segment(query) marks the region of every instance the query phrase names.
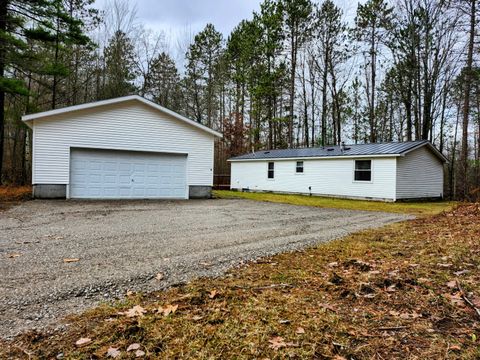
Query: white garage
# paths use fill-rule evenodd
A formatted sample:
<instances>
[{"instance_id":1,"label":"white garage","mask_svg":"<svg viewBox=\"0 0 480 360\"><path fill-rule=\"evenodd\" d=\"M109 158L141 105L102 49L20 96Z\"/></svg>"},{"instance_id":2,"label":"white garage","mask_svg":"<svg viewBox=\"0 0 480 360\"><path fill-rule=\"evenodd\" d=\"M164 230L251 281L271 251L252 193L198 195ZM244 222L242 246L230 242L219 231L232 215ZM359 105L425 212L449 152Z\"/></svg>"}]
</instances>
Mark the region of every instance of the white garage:
<instances>
[{"instance_id":1,"label":"white garage","mask_svg":"<svg viewBox=\"0 0 480 360\"><path fill-rule=\"evenodd\" d=\"M128 96L119 98L75 106L24 116L23 120L33 129L33 153L32 180L35 197L40 198L117 199L183 199L205 197L210 197L213 180L214 139L222 134L138 96Z\"/></svg>"}]
</instances>

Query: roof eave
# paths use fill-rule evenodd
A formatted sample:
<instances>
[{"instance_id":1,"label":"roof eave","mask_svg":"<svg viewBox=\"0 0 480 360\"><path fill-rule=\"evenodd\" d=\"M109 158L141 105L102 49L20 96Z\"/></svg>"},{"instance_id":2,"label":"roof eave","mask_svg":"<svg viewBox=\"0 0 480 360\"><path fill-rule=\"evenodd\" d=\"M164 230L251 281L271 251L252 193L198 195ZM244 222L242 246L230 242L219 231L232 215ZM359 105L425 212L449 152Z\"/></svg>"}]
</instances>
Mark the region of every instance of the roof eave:
<instances>
[{"instance_id":1,"label":"roof eave","mask_svg":"<svg viewBox=\"0 0 480 360\"><path fill-rule=\"evenodd\" d=\"M384 158L399 157L403 155L397 153L395 154L377 154L347 155L315 156L283 157L271 158L241 159L237 159L233 158L226 160L229 162L238 162L259 161L277 161L296 160L300 159L305 160L319 160L340 159L363 158Z\"/></svg>"}]
</instances>

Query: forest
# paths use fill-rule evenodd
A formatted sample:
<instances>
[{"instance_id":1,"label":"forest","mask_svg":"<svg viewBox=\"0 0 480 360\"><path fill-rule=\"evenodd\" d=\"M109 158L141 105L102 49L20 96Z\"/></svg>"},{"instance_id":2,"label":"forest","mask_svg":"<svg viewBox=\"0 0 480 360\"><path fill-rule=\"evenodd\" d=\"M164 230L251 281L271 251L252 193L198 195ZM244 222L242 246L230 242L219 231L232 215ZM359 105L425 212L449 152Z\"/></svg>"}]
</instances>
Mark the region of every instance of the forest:
<instances>
[{"instance_id":1,"label":"forest","mask_svg":"<svg viewBox=\"0 0 480 360\"><path fill-rule=\"evenodd\" d=\"M137 94L223 133L225 137L216 144L215 175L221 176L229 173L227 159L232 156L261 149L322 146L348 143L430 140L448 159L445 175L446 192L453 199L474 199L480 197L480 81L478 23L479 10L477 0L368 0L352 4L355 13L349 15L335 0L263 0L259 10L240 22L227 37L216 29L214 24L207 24L200 32L171 39L166 34L146 28L137 17L134 3L124 0L111 0L104 9L98 9L94 0L2 0L0 4L0 180L2 184L29 184L31 180L31 131L21 120L21 115L132 94Z\"/></svg>"}]
</instances>

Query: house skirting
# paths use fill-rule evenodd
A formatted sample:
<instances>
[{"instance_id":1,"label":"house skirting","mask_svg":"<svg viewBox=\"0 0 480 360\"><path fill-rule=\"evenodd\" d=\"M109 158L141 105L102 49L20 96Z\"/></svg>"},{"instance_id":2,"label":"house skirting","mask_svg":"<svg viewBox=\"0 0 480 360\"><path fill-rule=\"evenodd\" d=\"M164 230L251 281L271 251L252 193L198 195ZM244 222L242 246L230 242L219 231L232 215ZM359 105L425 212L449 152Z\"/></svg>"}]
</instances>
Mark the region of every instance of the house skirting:
<instances>
[{"instance_id":1,"label":"house skirting","mask_svg":"<svg viewBox=\"0 0 480 360\"><path fill-rule=\"evenodd\" d=\"M211 198L212 194L212 186L196 185L190 185L189 188L189 199L194 199Z\"/></svg>"},{"instance_id":2,"label":"house skirting","mask_svg":"<svg viewBox=\"0 0 480 360\"><path fill-rule=\"evenodd\" d=\"M256 189L255 190L244 188L246 189L241 189L231 188L232 191L250 192L280 194L299 195L312 196L343 199L362 200L376 201L387 202L394 202L397 200L390 198L367 197L357 196L334 195L332 194L310 193L297 192L277 191L260 190Z\"/></svg>"},{"instance_id":3,"label":"house skirting","mask_svg":"<svg viewBox=\"0 0 480 360\"><path fill-rule=\"evenodd\" d=\"M66 198L67 190L67 185L63 184L33 184L33 197L43 199L51 199Z\"/></svg>"}]
</instances>

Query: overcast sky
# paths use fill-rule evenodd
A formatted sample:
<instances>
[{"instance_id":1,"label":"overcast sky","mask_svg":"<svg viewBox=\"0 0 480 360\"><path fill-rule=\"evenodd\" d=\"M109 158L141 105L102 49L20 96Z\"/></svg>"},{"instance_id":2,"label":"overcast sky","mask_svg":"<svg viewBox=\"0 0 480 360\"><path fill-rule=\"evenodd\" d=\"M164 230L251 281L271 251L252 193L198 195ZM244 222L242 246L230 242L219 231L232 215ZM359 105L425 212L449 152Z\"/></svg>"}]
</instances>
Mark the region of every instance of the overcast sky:
<instances>
[{"instance_id":1,"label":"overcast sky","mask_svg":"<svg viewBox=\"0 0 480 360\"><path fill-rule=\"evenodd\" d=\"M261 0L130 0L132 8L136 3L136 10L138 21L142 23L147 28L158 31L163 31L168 34L177 35L188 30L194 34L203 29L207 23L211 23L227 37L233 28L243 19L251 18L253 11L259 11ZM96 0L95 7L102 9L110 0Z\"/></svg>"},{"instance_id":2,"label":"overcast sky","mask_svg":"<svg viewBox=\"0 0 480 360\"><path fill-rule=\"evenodd\" d=\"M136 8L137 16L139 21L143 23L145 27L154 30L163 31L168 34L179 34L187 29L194 34L203 29L207 23L211 23L227 37L233 28L243 19L251 19L253 11L259 11L262 0L129 0L129 5ZM336 0L335 3L344 9L348 18L351 10L356 8L357 0ZM115 0L96 0L95 7L103 9L106 4Z\"/></svg>"},{"instance_id":3,"label":"overcast sky","mask_svg":"<svg viewBox=\"0 0 480 360\"><path fill-rule=\"evenodd\" d=\"M168 52L173 56L179 67L183 66L185 52L196 33L202 30L208 23L212 23L218 31L222 32L226 40L231 32L243 19L252 19L254 11L259 12L262 0L96 0L93 6L108 13L114 2L118 1L127 5L129 12L135 12L135 23L141 24L144 29L151 30L156 33L162 33L165 37L165 42ZM353 21L358 1L362 2L365 0L334 0L335 3L343 9L346 20ZM99 35L105 42L109 35L104 33L99 29ZM312 0L317 3L322 0Z\"/></svg>"}]
</instances>

